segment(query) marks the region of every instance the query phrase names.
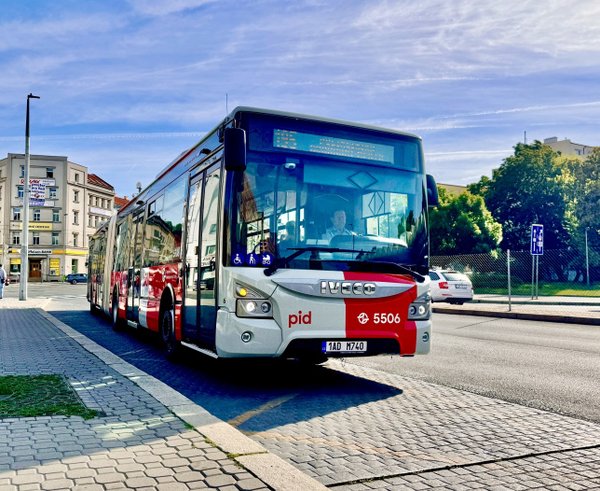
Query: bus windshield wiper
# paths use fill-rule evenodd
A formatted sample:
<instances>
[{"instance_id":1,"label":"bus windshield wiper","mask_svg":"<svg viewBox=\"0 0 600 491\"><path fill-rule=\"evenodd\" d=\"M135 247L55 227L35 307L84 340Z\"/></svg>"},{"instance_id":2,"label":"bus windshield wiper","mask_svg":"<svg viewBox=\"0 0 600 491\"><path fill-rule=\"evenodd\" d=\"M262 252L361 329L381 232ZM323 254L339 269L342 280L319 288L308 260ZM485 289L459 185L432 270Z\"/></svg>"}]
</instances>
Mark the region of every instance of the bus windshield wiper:
<instances>
[{"instance_id":1,"label":"bus windshield wiper","mask_svg":"<svg viewBox=\"0 0 600 491\"><path fill-rule=\"evenodd\" d=\"M425 281L425 277L419 273L410 268L406 265L398 264L396 262L395 266L398 268L411 275L417 282L422 283Z\"/></svg>"},{"instance_id":2,"label":"bus windshield wiper","mask_svg":"<svg viewBox=\"0 0 600 491\"><path fill-rule=\"evenodd\" d=\"M367 251L344 248L330 247L316 247L293 247L288 249L296 251L288 256L282 258L278 258L273 265L265 269L263 273L267 276L270 276L276 272L279 268L287 266L292 260L307 252L326 252L330 253L339 252L355 253L358 254L357 259L359 259L365 254L371 253L371 251Z\"/></svg>"}]
</instances>

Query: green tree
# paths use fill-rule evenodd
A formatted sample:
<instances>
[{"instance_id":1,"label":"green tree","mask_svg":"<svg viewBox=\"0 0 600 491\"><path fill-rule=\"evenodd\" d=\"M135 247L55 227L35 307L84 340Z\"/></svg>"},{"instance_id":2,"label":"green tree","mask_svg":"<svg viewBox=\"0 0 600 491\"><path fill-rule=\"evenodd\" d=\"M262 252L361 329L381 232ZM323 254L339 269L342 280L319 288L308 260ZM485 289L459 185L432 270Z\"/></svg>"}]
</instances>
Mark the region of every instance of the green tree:
<instances>
[{"instance_id":1,"label":"green tree","mask_svg":"<svg viewBox=\"0 0 600 491\"><path fill-rule=\"evenodd\" d=\"M586 160L574 159L566 160L565 164L569 171L570 197L573 205L571 212L573 216L572 239L579 254L580 281L586 281L584 268L585 254L585 239L587 230L589 261L592 280L600 278L600 151L600 147L595 149Z\"/></svg>"},{"instance_id":2,"label":"green tree","mask_svg":"<svg viewBox=\"0 0 600 491\"><path fill-rule=\"evenodd\" d=\"M431 255L447 255L481 253L489 252L497 247L502 238L502 226L494 220L491 214L488 210L482 197L474 195L469 192L465 192L457 196L447 192L443 187L438 188L440 200L439 207L430 210Z\"/></svg>"},{"instance_id":3,"label":"green tree","mask_svg":"<svg viewBox=\"0 0 600 491\"><path fill-rule=\"evenodd\" d=\"M573 226L573 217L570 212L569 189L564 182L569 171L560 161L559 156L553 149L538 141L529 145L520 143L515 146L514 155L505 159L499 168L494 170L491 179L484 178L470 188L474 191L481 192L489 209L496 220L502 224L503 232L502 249L529 250L531 224L538 223L544 225L544 248L549 249L557 249L566 248L571 240L569 231Z\"/></svg>"},{"instance_id":4,"label":"green tree","mask_svg":"<svg viewBox=\"0 0 600 491\"><path fill-rule=\"evenodd\" d=\"M579 226L583 231L585 228L597 230L600 229L600 147L597 147L588 158L573 169L574 179L574 198L576 202L575 213Z\"/></svg>"}]
</instances>

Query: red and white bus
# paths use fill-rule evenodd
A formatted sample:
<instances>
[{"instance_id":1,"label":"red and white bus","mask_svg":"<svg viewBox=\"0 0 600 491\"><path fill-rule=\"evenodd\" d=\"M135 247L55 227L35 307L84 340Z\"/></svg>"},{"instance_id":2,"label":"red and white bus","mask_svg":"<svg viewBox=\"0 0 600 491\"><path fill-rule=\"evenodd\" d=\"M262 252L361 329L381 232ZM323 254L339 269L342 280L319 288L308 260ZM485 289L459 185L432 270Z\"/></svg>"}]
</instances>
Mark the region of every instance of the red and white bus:
<instances>
[{"instance_id":1,"label":"red and white bus","mask_svg":"<svg viewBox=\"0 0 600 491\"><path fill-rule=\"evenodd\" d=\"M127 325L157 331L170 357L183 345L214 357L286 357L320 361L329 357L393 353L405 356L429 353L431 331L428 262L428 207L438 203L434 179L425 173L421 140L413 135L366 125L240 106L194 147L179 156L93 236L90 245L88 297L92 311L101 310L111 317L114 328Z\"/></svg>"}]
</instances>

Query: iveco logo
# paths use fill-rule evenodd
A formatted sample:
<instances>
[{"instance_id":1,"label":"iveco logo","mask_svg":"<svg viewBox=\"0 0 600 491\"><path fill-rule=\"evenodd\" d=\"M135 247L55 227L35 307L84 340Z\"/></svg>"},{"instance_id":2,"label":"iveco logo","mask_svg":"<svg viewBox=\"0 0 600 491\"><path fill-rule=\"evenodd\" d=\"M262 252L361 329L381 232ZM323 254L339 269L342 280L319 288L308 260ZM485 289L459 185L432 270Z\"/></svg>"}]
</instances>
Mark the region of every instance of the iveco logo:
<instances>
[{"instance_id":1,"label":"iveco logo","mask_svg":"<svg viewBox=\"0 0 600 491\"><path fill-rule=\"evenodd\" d=\"M345 281L342 282L338 281L332 281L322 280L320 283L321 288L320 289L322 295L346 295L350 296L354 295L358 296L363 295L370 296L375 294L377 288L375 283L369 283Z\"/></svg>"}]
</instances>

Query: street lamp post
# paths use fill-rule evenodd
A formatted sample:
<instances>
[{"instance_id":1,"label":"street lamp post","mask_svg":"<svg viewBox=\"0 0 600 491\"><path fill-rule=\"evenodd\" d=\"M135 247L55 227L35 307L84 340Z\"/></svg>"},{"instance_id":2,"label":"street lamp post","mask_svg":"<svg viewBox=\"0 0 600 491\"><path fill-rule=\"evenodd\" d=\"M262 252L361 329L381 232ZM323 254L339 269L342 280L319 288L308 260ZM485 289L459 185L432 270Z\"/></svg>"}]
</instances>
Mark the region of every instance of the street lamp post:
<instances>
[{"instance_id":1,"label":"street lamp post","mask_svg":"<svg viewBox=\"0 0 600 491\"><path fill-rule=\"evenodd\" d=\"M37 99L41 98L30 93L27 97L26 118L25 151L24 181L23 186L23 225L22 236L21 259L21 268L19 286L19 301L27 300L27 293L28 271L29 267L28 260L28 243L29 211L29 180L30 158L30 125L29 121L30 107L30 99Z\"/></svg>"}]
</instances>

